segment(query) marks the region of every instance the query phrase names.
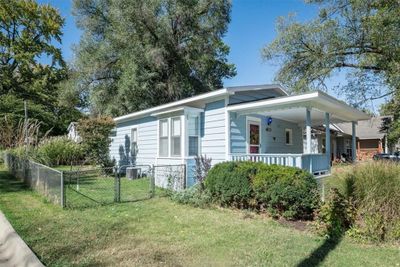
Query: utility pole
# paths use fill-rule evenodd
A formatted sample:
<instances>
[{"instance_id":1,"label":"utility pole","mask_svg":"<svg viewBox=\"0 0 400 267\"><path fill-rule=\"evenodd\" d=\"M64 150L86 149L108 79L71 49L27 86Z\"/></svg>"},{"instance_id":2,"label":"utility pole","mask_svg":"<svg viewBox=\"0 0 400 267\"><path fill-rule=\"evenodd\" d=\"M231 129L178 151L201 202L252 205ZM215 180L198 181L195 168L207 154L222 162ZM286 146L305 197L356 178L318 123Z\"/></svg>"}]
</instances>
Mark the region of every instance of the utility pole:
<instances>
[{"instance_id":1,"label":"utility pole","mask_svg":"<svg viewBox=\"0 0 400 267\"><path fill-rule=\"evenodd\" d=\"M24 139L25 149L25 153L27 156L28 140L28 117L27 106L27 102L28 101L24 100L24 114L25 112L24 121Z\"/></svg>"}]
</instances>

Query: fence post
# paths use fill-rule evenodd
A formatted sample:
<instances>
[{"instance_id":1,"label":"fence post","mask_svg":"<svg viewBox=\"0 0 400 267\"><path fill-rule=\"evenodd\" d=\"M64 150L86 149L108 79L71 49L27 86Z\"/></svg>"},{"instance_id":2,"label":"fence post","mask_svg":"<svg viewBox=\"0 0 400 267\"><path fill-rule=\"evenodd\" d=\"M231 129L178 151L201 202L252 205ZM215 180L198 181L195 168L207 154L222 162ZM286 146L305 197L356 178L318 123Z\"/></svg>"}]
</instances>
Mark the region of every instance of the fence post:
<instances>
[{"instance_id":1,"label":"fence post","mask_svg":"<svg viewBox=\"0 0 400 267\"><path fill-rule=\"evenodd\" d=\"M119 168L117 167L115 167L115 183L114 181L115 189L114 202L120 202L120 181Z\"/></svg>"},{"instance_id":2,"label":"fence post","mask_svg":"<svg viewBox=\"0 0 400 267\"><path fill-rule=\"evenodd\" d=\"M61 207L64 208L65 208L65 194L64 179L64 171L61 171Z\"/></svg>"},{"instance_id":3,"label":"fence post","mask_svg":"<svg viewBox=\"0 0 400 267\"><path fill-rule=\"evenodd\" d=\"M151 178L150 185L151 186L150 193L150 198L153 198L155 194L155 166L153 163L151 166L151 175L150 180Z\"/></svg>"},{"instance_id":4,"label":"fence post","mask_svg":"<svg viewBox=\"0 0 400 267\"><path fill-rule=\"evenodd\" d=\"M185 163L183 166L183 189L186 189L187 187L187 176L188 178L187 173L187 166Z\"/></svg>"}]
</instances>

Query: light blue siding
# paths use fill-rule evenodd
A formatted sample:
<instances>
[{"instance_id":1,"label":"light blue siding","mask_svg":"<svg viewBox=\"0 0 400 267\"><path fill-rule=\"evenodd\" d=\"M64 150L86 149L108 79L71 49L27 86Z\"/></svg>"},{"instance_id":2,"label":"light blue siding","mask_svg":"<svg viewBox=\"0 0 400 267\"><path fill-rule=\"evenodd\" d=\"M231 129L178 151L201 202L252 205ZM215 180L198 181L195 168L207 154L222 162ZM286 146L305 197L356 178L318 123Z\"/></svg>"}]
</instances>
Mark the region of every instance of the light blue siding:
<instances>
[{"instance_id":1,"label":"light blue siding","mask_svg":"<svg viewBox=\"0 0 400 267\"><path fill-rule=\"evenodd\" d=\"M157 122L156 118L148 117L121 123L116 126L116 135L112 138L112 142L110 146L110 155L111 159L115 159L118 165L136 164L137 165L148 165L155 164L155 160L157 155ZM138 149L136 158L132 157L131 150L131 129L137 126L137 141Z\"/></svg>"},{"instance_id":2,"label":"light blue siding","mask_svg":"<svg viewBox=\"0 0 400 267\"><path fill-rule=\"evenodd\" d=\"M303 153L302 128L297 125L297 124L286 121L273 118L271 125L267 125L267 117L259 115L248 115L251 117L260 118L261 122L261 144L260 153L289 153L293 154L298 153ZM236 113L232 113L231 116L231 153L238 153L245 154L247 153L246 148L246 116L237 116ZM285 142L285 129L292 129L293 136L292 145L287 145ZM268 126L272 131L266 131Z\"/></svg>"},{"instance_id":3,"label":"light blue siding","mask_svg":"<svg viewBox=\"0 0 400 267\"><path fill-rule=\"evenodd\" d=\"M207 103L201 117L201 154L205 155L210 158L212 158L212 165L226 160L225 139L225 100L215 101L216 102Z\"/></svg>"}]
</instances>

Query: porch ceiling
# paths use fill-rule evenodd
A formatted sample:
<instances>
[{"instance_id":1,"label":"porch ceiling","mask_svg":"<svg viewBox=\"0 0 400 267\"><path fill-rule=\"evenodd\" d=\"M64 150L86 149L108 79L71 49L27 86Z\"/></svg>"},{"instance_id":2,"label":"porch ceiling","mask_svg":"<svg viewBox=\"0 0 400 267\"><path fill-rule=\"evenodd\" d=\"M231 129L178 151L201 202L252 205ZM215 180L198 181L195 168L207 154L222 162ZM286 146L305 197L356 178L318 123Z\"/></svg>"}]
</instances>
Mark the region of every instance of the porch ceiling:
<instances>
[{"instance_id":1,"label":"porch ceiling","mask_svg":"<svg viewBox=\"0 0 400 267\"><path fill-rule=\"evenodd\" d=\"M330 121L333 123L355 121L368 119L371 117L365 113L358 110L322 92L318 91L316 92L293 96L282 97L276 98L229 106L228 111L236 112L238 115L259 114L300 124L304 124L306 119L306 109L311 108L311 119L313 125L320 125L324 123L325 117L325 112L330 113Z\"/></svg>"}]
</instances>

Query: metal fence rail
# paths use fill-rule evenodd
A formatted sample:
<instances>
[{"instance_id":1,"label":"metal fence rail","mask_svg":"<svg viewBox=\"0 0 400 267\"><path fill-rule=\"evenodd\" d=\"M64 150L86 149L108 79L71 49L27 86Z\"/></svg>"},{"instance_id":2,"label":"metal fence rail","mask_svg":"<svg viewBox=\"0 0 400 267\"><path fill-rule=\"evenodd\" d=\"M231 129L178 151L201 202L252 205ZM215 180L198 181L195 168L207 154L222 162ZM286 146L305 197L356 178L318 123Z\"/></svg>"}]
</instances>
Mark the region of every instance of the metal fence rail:
<instances>
[{"instance_id":1,"label":"metal fence rail","mask_svg":"<svg viewBox=\"0 0 400 267\"><path fill-rule=\"evenodd\" d=\"M152 198L156 192L161 192L166 190L173 191L177 191L186 188L186 165L128 165L116 167L104 168L94 168L82 170L68 171L60 171L32 161L20 158L10 154L5 154L5 164L11 174L27 183L30 187L45 196L53 203L59 204L63 207L76 208L115 203L137 201ZM132 168L137 170L135 177L127 177L126 172L127 168Z\"/></svg>"},{"instance_id":2,"label":"metal fence rail","mask_svg":"<svg viewBox=\"0 0 400 267\"><path fill-rule=\"evenodd\" d=\"M28 186L48 198L52 203L59 204L64 207L63 175L62 172L41 164L6 153L4 156L4 161L7 168L9 172L19 179L23 180Z\"/></svg>"}]
</instances>

